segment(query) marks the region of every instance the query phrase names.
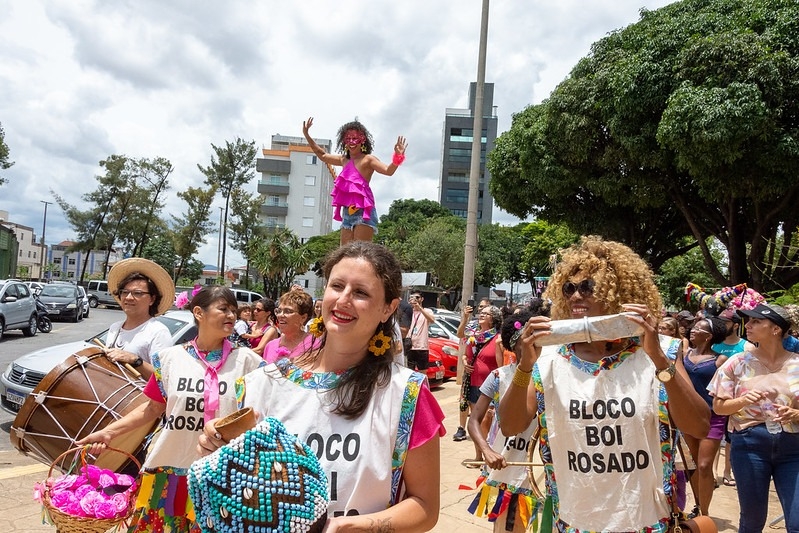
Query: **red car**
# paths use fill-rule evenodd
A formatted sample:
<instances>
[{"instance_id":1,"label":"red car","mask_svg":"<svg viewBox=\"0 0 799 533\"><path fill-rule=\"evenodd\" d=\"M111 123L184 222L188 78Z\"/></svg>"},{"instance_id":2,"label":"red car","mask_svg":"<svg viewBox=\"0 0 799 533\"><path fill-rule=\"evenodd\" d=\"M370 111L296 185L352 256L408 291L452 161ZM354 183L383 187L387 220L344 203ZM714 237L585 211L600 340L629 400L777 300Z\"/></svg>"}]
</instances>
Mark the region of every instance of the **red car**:
<instances>
[{"instance_id":1,"label":"red car","mask_svg":"<svg viewBox=\"0 0 799 533\"><path fill-rule=\"evenodd\" d=\"M445 377L445 371L440 356L431 349L429 352L429 365L426 371L430 389L443 384Z\"/></svg>"},{"instance_id":2,"label":"red car","mask_svg":"<svg viewBox=\"0 0 799 533\"><path fill-rule=\"evenodd\" d=\"M459 353L459 347L457 343L448 339L433 337L429 337L429 357L430 365L432 368L434 359L441 361L444 372L443 380L455 378L457 374L457 370Z\"/></svg>"}]
</instances>

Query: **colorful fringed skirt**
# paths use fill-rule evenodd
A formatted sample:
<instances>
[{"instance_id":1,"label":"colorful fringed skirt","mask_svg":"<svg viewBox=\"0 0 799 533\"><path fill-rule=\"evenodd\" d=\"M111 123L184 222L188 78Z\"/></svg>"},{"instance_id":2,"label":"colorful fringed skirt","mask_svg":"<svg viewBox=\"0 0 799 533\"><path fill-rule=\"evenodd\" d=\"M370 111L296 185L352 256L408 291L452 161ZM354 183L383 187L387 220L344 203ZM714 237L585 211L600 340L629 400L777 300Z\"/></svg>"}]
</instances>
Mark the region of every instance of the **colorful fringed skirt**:
<instances>
[{"instance_id":1,"label":"colorful fringed skirt","mask_svg":"<svg viewBox=\"0 0 799 533\"><path fill-rule=\"evenodd\" d=\"M132 518L128 533L146 532L161 533L201 533L200 529L196 523L194 509L188 494L187 474L183 471L169 468L158 468L150 472L144 472L141 479L141 483L136 502L136 510Z\"/></svg>"},{"instance_id":2,"label":"colorful fringed skirt","mask_svg":"<svg viewBox=\"0 0 799 533\"><path fill-rule=\"evenodd\" d=\"M536 500L529 489L521 489L504 484L490 485L484 482L478 487L478 491L467 511L479 517L487 516L489 522L494 522L504 514L505 518L504 531L513 531L517 526L516 521L518 517L522 522L521 526L525 531L533 521L533 531L537 531L538 514L544 502Z\"/></svg>"}]
</instances>

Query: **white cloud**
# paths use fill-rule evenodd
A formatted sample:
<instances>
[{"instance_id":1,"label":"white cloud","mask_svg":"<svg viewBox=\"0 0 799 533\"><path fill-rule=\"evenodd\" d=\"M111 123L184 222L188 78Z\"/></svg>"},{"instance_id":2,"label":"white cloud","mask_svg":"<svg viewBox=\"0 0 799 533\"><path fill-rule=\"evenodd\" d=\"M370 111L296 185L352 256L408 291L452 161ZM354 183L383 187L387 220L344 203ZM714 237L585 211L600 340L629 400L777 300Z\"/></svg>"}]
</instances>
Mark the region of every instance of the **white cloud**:
<instances>
[{"instance_id":1,"label":"white cloud","mask_svg":"<svg viewBox=\"0 0 799 533\"><path fill-rule=\"evenodd\" d=\"M153 0L110 2L87 0L56 3L34 0L1 3L0 33L0 118L15 165L3 174L10 182L0 188L0 210L9 211L11 219L41 231L43 200L53 201L49 189L80 206L80 195L94 188L99 161L112 154L169 159L175 168L165 215L183 210L175 192L204 181L196 166L209 164L212 145L240 137L268 147L272 134L301 135L301 123L309 116L315 116L314 136L332 138L341 124L357 116L374 134L377 157L388 159L397 134L409 138L408 160L393 177L376 176L372 182L380 214L397 198L438 199L443 117L447 107L467 107L468 84L476 78L481 2L407 1L399 4L345 0L334 3L317 0L277 4L251 0L232 3L160 2ZM639 8L657 9L670 0L563 0L549 3L493 2L490 8L486 80L494 83L500 131L509 129L512 114L547 97L597 39L638 19ZM48 244L73 237L58 206L49 206L47 224ZM199 256L206 263L216 263L217 237L212 235ZM495 220L511 224L513 217L495 210ZM230 249L231 264L239 254Z\"/></svg>"}]
</instances>

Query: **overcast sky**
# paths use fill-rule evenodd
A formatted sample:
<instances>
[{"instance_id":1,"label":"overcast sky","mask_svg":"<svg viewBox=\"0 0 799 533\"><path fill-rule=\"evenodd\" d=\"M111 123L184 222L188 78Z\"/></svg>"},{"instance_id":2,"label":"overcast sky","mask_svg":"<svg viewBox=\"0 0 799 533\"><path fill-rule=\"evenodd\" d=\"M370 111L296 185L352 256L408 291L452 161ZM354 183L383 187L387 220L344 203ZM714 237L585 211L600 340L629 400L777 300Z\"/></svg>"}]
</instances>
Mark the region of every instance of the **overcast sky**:
<instances>
[{"instance_id":1,"label":"overcast sky","mask_svg":"<svg viewBox=\"0 0 799 533\"><path fill-rule=\"evenodd\" d=\"M174 165L165 216L185 209L175 193L204 182L196 164L208 166L214 145L238 137L268 148L272 134L301 136L302 120L314 116L313 136L333 139L339 126L357 116L374 135L376 156L389 162L397 135L408 137L407 161L393 177L375 175L372 184L381 216L397 198L438 199L443 119L447 107L466 108L469 82L475 81L482 1L474 0L339 1L305 0L298 2L244 1L216 2L163 1L71 1L0 0L0 118L14 166L1 174L10 181L0 188L0 210L9 211L11 221L30 226L41 236L44 203L54 200L50 190L83 209L80 195L95 188L100 161L115 153L138 158L165 157ZM500 133L510 128L512 114L545 99L597 39L638 20L640 8L658 9L670 0L561 0L546 2L496 0L490 5L486 82L494 82ZM75 237L58 205L48 206L46 237L48 245ZM216 264L217 234L211 234L198 257L205 263ZM495 222L516 223L515 218L495 209ZM227 266L235 266L241 255L229 248Z\"/></svg>"}]
</instances>

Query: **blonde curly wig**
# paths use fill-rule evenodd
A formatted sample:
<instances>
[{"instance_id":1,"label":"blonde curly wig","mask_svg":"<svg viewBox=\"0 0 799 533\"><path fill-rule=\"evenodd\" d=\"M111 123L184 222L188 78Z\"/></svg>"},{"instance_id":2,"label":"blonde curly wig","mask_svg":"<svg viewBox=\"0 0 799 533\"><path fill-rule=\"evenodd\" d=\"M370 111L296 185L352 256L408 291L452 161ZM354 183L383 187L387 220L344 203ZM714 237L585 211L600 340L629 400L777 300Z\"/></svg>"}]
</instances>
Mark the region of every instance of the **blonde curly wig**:
<instances>
[{"instance_id":1,"label":"blonde curly wig","mask_svg":"<svg viewBox=\"0 0 799 533\"><path fill-rule=\"evenodd\" d=\"M595 282L594 297L605 305L607 314L615 314L623 311L622 303L634 303L645 304L653 315L660 316L662 301L651 270L641 257L626 245L612 241L606 241L597 236L584 236L578 243L563 251L562 258L550 279L543 298L551 300L551 317L556 320L568 319L572 318L569 303L562 291L563 284L575 278L591 279Z\"/></svg>"}]
</instances>

